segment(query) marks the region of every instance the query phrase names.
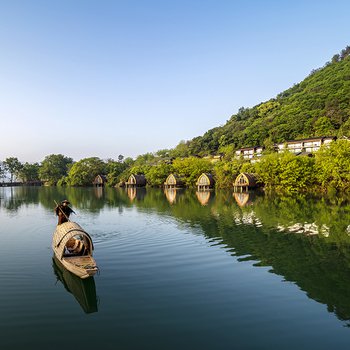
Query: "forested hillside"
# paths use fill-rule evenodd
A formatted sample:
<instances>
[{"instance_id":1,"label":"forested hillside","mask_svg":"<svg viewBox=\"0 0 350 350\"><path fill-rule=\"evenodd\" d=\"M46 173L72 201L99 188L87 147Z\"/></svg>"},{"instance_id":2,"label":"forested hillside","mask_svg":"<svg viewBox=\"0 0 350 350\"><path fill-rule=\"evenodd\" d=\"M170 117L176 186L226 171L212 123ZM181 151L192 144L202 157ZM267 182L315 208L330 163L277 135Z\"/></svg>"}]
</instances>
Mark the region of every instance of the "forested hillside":
<instances>
[{"instance_id":1,"label":"forested hillside","mask_svg":"<svg viewBox=\"0 0 350 350\"><path fill-rule=\"evenodd\" d=\"M338 54L334 55L331 61L326 63L323 67L312 71L306 79L268 101L250 108L240 108L237 114L233 115L224 126L211 129L201 136L186 142L181 142L172 152L174 156L207 155L222 152L226 154L236 148L262 145L269 147L274 143L294 139L328 135L343 136L350 136L350 47L348 46Z\"/></svg>"}]
</instances>

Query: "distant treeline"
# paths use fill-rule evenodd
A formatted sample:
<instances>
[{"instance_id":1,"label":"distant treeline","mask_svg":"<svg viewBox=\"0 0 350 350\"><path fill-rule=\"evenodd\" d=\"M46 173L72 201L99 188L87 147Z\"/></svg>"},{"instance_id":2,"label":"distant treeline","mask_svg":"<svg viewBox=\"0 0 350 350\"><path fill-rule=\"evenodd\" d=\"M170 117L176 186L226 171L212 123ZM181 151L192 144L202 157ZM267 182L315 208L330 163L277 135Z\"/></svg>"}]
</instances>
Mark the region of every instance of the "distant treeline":
<instances>
[{"instance_id":1,"label":"distant treeline","mask_svg":"<svg viewBox=\"0 0 350 350\"><path fill-rule=\"evenodd\" d=\"M202 173L212 173L215 179L217 188L232 188L235 178L242 172L255 173L266 191L289 192L330 191L350 191L350 141L343 138L321 147L322 148L311 157L294 155L287 150L283 153L267 152L257 162L252 163L248 160L225 157L218 161L214 162L207 158L192 157L171 159L167 156L151 153L139 156L135 160L128 158L124 160L121 155L117 161L110 159L105 161L97 157L85 158L79 161L75 162L70 158L60 154L47 156L41 164L20 163L17 158L7 158L1 165L2 172L7 171L11 176L24 182L41 181L47 185L70 186L91 186L96 176L100 174L107 175L107 186L115 186L127 180L131 174L145 174L148 186L162 186L169 174L174 173L183 179L187 187L195 186L196 181Z\"/></svg>"}]
</instances>

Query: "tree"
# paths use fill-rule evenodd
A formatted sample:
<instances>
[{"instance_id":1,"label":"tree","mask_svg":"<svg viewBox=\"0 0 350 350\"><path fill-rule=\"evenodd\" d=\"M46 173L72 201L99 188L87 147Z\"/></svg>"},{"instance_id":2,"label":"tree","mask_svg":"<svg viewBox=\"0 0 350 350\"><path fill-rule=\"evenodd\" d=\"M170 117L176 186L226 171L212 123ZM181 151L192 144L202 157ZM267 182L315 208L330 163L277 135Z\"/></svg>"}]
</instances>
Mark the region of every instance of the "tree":
<instances>
[{"instance_id":1,"label":"tree","mask_svg":"<svg viewBox=\"0 0 350 350\"><path fill-rule=\"evenodd\" d=\"M350 141L344 139L335 141L327 145L322 146L315 156L316 160L316 177L318 181L323 188L333 188L337 190L344 190L350 188Z\"/></svg>"},{"instance_id":2,"label":"tree","mask_svg":"<svg viewBox=\"0 0 350 350\"><path fill-rule=\"evenodd\" d=\"M67 176L69 166L73 163L73 159L65 156L61 154L52 154L45 157L40 167L39 172L40 179L50 185L55 185L62 177Z\"/></svg>"},{"instance_id":3,"label":"tree","mask_svg":"<svg viewBox=\"0 0 350 350\"><path fill-rule=\"evenodd\" d=\"M125 158L123 163L128 167L130 167L134 164L134 160L130 157L126 157L128 158Z\"/></svg>"},{"instance_id":4,"label":"tree","mask_svg":"<svg viewBox=\"0 0 350 350\"><path fill-rule=\"evenodd\" d=\"M120 163L123 162L124 156L120 154L118 157L118 160Z\"/></svg>"},{"instance_id":5,"label":"tree","mask_svg":"<svg viewBox=\"0 0 350 350\"><path fill-rule=\"evenodd\" d=\"M233 182L240 172L241 167L243 162L242 160L238 160L226 161L225 160L215 163L214 168L215 177L216 181L216 187L221 188L227 188L232 187Z\"/></svg>"},{"instance_id":6,"label":"tree","mask_svg":"<svg viewBox=\"0 0 350 350\"><path fill-rule=\"evenodd\" d=\"M172 171L172 165L163 162L151 167L150 167L148 171L145 174L148 183L152 186L159 186L163 185L167 177Z\"/></svg>"},{"instance_id":7,"label":"tree","mask_svg":"<svg viewBox=\"0 0 350 350\"><path fill-rule=\"evenodd\" d=\"M175 148L170 151L169 156L172 157L176 158L177 157L186 157L189 155L189 151L188 144L186 141L182 140Z\"/></svg>"},{"instance_id":8,"label":"tree","mask_svg":"<svg viewBox=\"0 0 350 350\"><path fill-rule=\"evenodd\" d=\"M118 183L119 179L119 178L122 173L127 167L127 165L118 161L118 162L111 160L110 159L107 163L107 173L108 185L113 186L114 186Z\"/></svg>"},{"instance_id":9,"label":"tree","mask_svg":"<svg viewBox=\"0 0 350 350\"><path fill-rule=\"evenodd\" d=\"M160 149L162 150L158 150L156 153L157 156L164 159L165 158L169 157L169 154L170 150L168 149Z\"/></svg>"},{"instance_id":10,"label":"tree","mask_svg":"<svg viewBox=\"0 0 350 350\"><path fill-rule=\"evenodd\" d=\"M324 116L322 117L320 117L315 123L315 135L318 136L323 136L334 135L335 131L333 126L329 118L328 118Z\"/></svg>"},{"instance_id":11,"label":"tree","mask_svg":"<svg viewBox=\"0 0 350 350\"><path fill-rule=\"evenodd\" d=\"M91 157L89 158L85 158L73 164L70 169L67 178L65 179L67 184L71 186L91 186L95 177L99 174L106 174L107 170L106 164L98 157Z\"/></svg>"},{"instance_id":12,"label":"tree","mask_svg":"<svg viewBox=\"0 0 350 350\"><path fill-rule=\"evenodd\" d=\"M40 166L38 163L34 163L32 164L27 162L25 163L24 163L18 174L18 177L24 182L38 181L39 179L39 172Z\"/></svg>"},{"instance_id":13,"label":"tree","mask_svg":"<svg viewBox=\"0 0 350 350\"><path fill-rule=\"evenodd\" d=\"M184 178L187 186L194 186L198 178L202 173L211 172L213 166L210 161L206 159L193 157L181 159L175 159L172 164L174 172L181 177Z\"/></svg>"},{"instance_id":14,"label":"tree","mask_svg":"<svg viewBox=\"0 0 350 350\"><path fill-rule=\"evenodd\" d=\"M5 168L2 162L0 162L0 180L4 178L5 174Z\"/></svg>"},{"instance_id":15,"label":"tree","mask_svg":"<svg viewBox=\"0 0 350 350\"><path fill-rule=\"evenodd\" d=\"M23 165L22 164L16 157L9 157L11 158L6 158L4 162L3 162L6 172L7 170L10 174L10 181L13 182L14 175L15 176L17 176Z\"/></svg>"},{"instance_id":16,"label":"tree","mask_svg":"<svg viewBox=\"0 0 350 350\"><path fill-rule=\"evenodd\" d=\"M340 55L339 54L335 54L332 58L332 61L330 62L335 63L339 62L340 58Z\"/></svg>"},{"instance_id":17,"label":"tree","mask_svg":"<svg viewBox=\"0 0 350 350\"><path fill-rule=\"evenodd\" d=\"M144 165L148 164L149 165L154 163L156 159L155 155L153 153L150 152L137 156L135 163L137 165Z\"/></svg>"},{"instance_id":18,"label":"tree","mask_svg":"<svg viewBox=\"0 0 350 350\"><path fill-rule=\"evenodd\" d=\"M342 50L340 55L340 59L343 60L350 55L350 46L346 46L346 48Z\"/></svg>"},{"instance_id":19,"label":"tree","mask_svg":"<svg viewBox=\"0 0 350 350\"><path fill-rule=\"evenodd\" d=\"M302 156L297 156L287 151L283 153L279 154L278 153L270 154L261 157L260 161L254 164L252 169L249 170L258 174L259 178L264 184L267 190L275 190L275 191L291 193L310 190L315 182L315 168L314 166L315 162L313 158ZM243 171L246 169L240 169Z\"/></svg>"}]
</instances>

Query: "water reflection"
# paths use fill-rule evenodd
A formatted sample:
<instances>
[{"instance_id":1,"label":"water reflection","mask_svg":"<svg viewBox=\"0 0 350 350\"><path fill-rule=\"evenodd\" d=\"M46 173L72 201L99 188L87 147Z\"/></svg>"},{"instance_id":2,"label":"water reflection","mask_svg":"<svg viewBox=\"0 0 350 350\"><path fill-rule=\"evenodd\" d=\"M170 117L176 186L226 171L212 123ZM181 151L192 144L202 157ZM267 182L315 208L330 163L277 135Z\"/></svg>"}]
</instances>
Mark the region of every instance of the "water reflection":
<instances>
[{"instance_id":1,"label":"water reflection","mask_svg":"<svg viewBox=\"0 0 350 350\"><path fill-rule=\"evenodd\" d=\"M63 266L57 259L55 256L52 259L53 263L53 267L54 273L56 277L63 285L67 291L73 295L83 309L85 313L93 313L98 311L97 302L96 290L94 278L90 277L86 279L81 279L71 273L66 269Z\"/></svg>"},{"instance_id":2,"label":"water reflection","mask_svg":"<svg viewBox=\"0 0 350 350\"><path fill-rule=\"evenodd\" d=\"M176 198L180 196L183 192L184 191L183 189L171 188L165 188L164 191L165 196L167 200L170 204L172 204L176 203Z\"/></svg>"},{"instance_id":3,"label":"water reflection","mask_svg":"<svg viewBox=\"0 0 350 350\"><path fill-rule=\"evenodd\" d=\"M240 207L245 207L243 206L251 205L253 202L253 194L248 192L234 192L233 195L237 203Z\"/></svg>"},{"instance_id":4,"label":"water reflection","mask_svg":"<svg viewBox=\"0 0 350 350\"><path fill-rule=\"evenodd\" d=\"M142 188L116 189L104 188L102 193L96 193L95 189L67 188L46 188L0 188L0 210L16 211L21 207L32 203L39 204L52 212L54 199L69 198L75 209L88 211L90 215L111 208L119 211L132 206L143 212L151 212L161 216L171 217L181 223L201 229L202 234L210 241L221 242L220 246L240 261L251 261L254 266L268 266L271 272L282 276L287 281L293 282L311 298L323 304L341 320L350 320L350 238L349 234L350 214L350 199L345 197L328 197L318 198L302 196L283 197L249 193L239 196L227 191L207 192L182 191L180 197L178 192L165 193L161 190L146 189ZM91 292L86 292L81 285L78 300L83 300L86 295L93 295L85 308L97 311L95 287ZM77 287L72 287L70 282L63 278L59 278L69 291L75 295Z\"/></svg>"},{"instance_id":5,"label":"water reflection","mask_svg":"<svg viewBox=\"0 0 350 350\"><path fill-rule=\"evenodd\" d=\"M173 204L175 202L176 198L176 189L172 188L166 188L168 189L164 189L164 192L167 199L170 204Z\"/></svg>"},{"instance_id":6,"label":"water reflection","mask_svg":"<svg viewBox=\"0 0 350 350\"><path fill-rule=\"evenodd\" d=\"M134 201L135 199L139 201L142 201L146 194L146 189L143 187L138 188L136 187L128 187L126 188L127 194L128 196L131 201Z\"/></svg>"},{"instance_id":7,"label":"water reflection","mask_svg":"<svg viewBox=\"0 0 350 350\"><path fill-rule=\"evenodd\" d=\"M316 235L320 234L326 237L328 237L330 233L329 228L329 227L323 224L323 225L319 227L316 223L295 223L293 224L288 226L278 225L277 228L280 231L291 233L302 234L307 236Z\"/></svg>"},{"instance_id":8,"label":"water reflection","mask_svg":"<svg viewBox=\"0 0 350 350\"><path fill-rule=\"evenodd\" d=\"M196 195L199 202L204 206L208 204L212 193L211 191L196 191Z\"/></svg>"},{"instance_id":9,"label":"water reflection","mask_svg":"<svg viewBox=\"0 0 350 350\"><path fill-rule=\"evenodd\" d=\"M104 189L102 186L95 186L94 189L94 193L95 197L99 199L103 197L103 193Z\"/></svg>"}]
</instances>

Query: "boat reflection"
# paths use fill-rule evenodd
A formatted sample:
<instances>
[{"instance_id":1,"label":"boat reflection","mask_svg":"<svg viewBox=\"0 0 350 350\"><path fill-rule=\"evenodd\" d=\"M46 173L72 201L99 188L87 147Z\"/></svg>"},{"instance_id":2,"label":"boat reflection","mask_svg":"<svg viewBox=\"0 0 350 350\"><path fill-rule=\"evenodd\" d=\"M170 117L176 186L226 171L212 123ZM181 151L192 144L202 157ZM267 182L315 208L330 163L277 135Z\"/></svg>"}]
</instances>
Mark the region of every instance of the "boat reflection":
<instances>
[{"instance_id":1,"label":"boat reflection","mask_svg":"<svg viewBox=\"0 0 350 350\"><path fill-rule=\"evenodd\" d=\"M55 256L52 258L54 273L57 278L64 286L67 291L74 295L75 298L83 309L85 313L93 313L98 311L96 290L94 278L90 277L86 279L82 279L76 276L70 272L59 262Z\"/></svg>"}]
</instances>

